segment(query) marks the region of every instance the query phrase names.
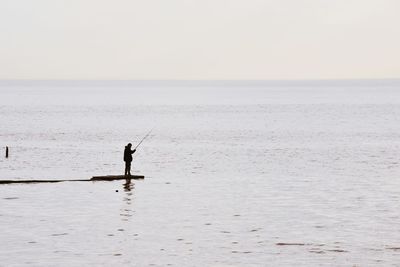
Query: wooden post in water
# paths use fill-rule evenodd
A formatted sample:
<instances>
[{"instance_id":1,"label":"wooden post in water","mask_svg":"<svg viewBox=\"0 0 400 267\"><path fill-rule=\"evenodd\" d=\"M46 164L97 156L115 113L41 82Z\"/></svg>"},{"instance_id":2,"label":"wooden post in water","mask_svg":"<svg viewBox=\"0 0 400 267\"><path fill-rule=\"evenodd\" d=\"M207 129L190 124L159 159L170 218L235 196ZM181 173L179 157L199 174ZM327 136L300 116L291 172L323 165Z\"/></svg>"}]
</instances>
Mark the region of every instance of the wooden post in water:
<instances>
[{"instance_id":1,"label":"wooden post in water","mask_svg":"<svg viewBox=\"0 0 400 267\"><path fill-rule=\"evenodd\" d=\"M9 154L9 149L7 145L6 147L6 158L8 158Z\"/></svg>"}]
</instances>

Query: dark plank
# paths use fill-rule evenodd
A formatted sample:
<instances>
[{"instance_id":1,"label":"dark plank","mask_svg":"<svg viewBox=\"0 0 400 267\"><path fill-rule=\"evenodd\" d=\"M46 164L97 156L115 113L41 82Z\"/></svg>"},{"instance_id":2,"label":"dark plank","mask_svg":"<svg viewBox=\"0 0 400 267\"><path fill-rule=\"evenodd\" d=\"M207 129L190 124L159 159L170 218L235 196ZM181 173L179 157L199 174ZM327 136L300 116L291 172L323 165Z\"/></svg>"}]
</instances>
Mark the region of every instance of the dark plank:
<instances>
[{"instance_id":1,"label":"dark plank","mask_svg":"<svg viewBox=\"0 0 400 267\"><path fill-rule=\"evenodd\" d=\"M56 183L61 182L78 181L91 181L86 179L85 180L81 179L83 180L0 180L0 184L13 184L24 183L22 184L31 183Z\"/></svg>"},{"instance_id":2,"label":"dark plank","mask_svg":"<svg viewBox=\"0 0 400 267\"><path fill-rule=\"evenodd\" d=\"M61 182L88 181L107 181L120 180L133 179L137 180L146 178L142 175L133 175L129 176L119 175L108 175L106 176L94 176L90 179L85 179L65 180L0 180L0 184L21 184L42 183L56 183Z\"/></svg>"},{"instance_id":3,"label":"dark plank","mask_svg":"<svg viewBox=\"0 0 400 267\"><path fill-rule=\"evenodd\" d=\"M106 176L93 176L91 179L91 181L102 181L117 180L134 179L143 179L146 177L142 175L133 175L129 176L119 175L108 175Z\"/></svg>"}]
</instances>

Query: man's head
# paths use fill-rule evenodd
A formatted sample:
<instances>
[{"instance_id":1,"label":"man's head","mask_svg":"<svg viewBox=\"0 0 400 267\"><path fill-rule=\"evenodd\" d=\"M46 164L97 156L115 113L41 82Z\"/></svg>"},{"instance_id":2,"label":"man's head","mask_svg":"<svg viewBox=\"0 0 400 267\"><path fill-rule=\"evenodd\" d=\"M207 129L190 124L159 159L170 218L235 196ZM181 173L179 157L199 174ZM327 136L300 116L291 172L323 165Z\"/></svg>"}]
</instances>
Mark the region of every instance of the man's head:
<instances>
[{"instance_id":1,"label":"man's head","mask_svg":"<svg viewBox=\"0 0 400 267\"><path fill-rule=\"evenodd\" d=\"M132 147L132 144L131 143L128 143L127 147L130 147L128 148Z\"/></svg>"}]
</instances>

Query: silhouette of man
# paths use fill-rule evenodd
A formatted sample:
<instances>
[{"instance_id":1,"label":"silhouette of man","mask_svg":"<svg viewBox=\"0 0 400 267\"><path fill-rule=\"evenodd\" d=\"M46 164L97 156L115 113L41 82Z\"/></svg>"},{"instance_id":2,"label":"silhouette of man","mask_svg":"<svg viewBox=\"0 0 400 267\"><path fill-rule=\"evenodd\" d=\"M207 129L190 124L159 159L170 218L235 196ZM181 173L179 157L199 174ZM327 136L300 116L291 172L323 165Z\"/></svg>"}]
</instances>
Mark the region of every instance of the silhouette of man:
<instances>
[{"instance_id":1,"label":"silhouette of man","mask_svg":"<svg viewBox=\"0 0 400 267\"><path fill-rule=\"evenodd\" d=\"M131 176L130 170L131 171L132 154L135 153L136 149L132 150L131 151L132 144L130 143L126 146L125 147L124 153L125 169L125 176Z\"/></svg>"}]
</instances>

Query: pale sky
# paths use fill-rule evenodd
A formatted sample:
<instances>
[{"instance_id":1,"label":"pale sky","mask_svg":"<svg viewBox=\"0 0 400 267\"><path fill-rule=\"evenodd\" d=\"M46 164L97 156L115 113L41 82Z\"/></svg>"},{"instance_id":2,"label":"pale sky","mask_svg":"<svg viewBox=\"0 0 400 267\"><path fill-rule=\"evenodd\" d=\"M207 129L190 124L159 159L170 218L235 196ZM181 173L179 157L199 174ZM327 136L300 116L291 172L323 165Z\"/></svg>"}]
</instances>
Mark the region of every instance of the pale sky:
<instances>
[{"instance_id":1,"label":"pale sky","mask_svg":"<svg viewBox=\"0 0 400 267\"><path fill-rule=\"evenodd\" d=\"M162 79L248 79L307 79L400 78L400 0L141 0L0 0L0 79Z\"/></svg>"}]
</instances>

